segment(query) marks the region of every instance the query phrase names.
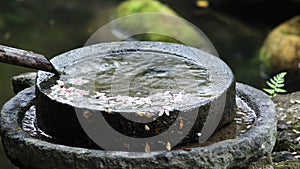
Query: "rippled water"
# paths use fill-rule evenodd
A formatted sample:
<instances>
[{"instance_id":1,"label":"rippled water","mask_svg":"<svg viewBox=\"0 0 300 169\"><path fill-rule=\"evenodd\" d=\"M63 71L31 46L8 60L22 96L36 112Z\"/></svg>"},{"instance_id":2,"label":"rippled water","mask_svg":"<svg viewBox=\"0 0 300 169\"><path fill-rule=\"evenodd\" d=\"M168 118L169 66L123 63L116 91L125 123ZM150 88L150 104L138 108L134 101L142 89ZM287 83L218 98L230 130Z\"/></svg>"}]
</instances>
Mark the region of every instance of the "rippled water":
<instances>
[{"instance_id":1,"label":"rippled water","mask_svg":"<svg viewBox=\"0 0 300 169\"><path fill-rule=\"evenodd\" d=\"M167 105L171 109L190 106L199 102L210 95L210 87L209 72L197 62L181 57L172 55L146 52L136 52L123 54L102 56L82 59L64 69L65 73L59 77L54 77L41 85L43 91L53 98L62 102L66 102L78 106L88 106L90 105L99 109L109 108L115 110L138 111L156 111Z\"/></svg>"}]
</instances>

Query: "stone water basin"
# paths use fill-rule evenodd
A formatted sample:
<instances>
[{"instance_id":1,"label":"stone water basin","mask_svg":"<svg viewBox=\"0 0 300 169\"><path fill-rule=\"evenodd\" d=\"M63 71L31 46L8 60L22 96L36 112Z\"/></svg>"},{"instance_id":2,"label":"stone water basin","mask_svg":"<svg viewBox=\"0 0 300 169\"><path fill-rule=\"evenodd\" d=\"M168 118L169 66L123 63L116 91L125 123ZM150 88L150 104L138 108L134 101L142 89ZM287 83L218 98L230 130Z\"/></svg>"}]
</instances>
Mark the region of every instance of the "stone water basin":
<instances>
[{"instance_id":1,"label":"stone water basin","mask_svg":"<svg viewBox=\"0 0 300 169\"><path fill-rule=\"evenodd\" d=\"M276 129L276 122L273 102L263 92L246 85L237 83L237 105L239 109L248 112L250 108L256 115L255 121L249 129L233 138L225 139L220 138L216 141L207 145L202 145L194 144L181 147L176 147L170 151L135 152L98 150L64 145L59 143L55 140L50 140L35 127L22 123L24 119L32 118L32 114L28 110L34 105L35 99L35 93L33 88L26 89L18 94L3 106L1 113L1 131L3 144L7 155L14 164L22 169L51 169L56 168L60 169L67 168L162 168L239 168L245 167L252 162L270 154L275 143ZM218 135L217 131L214 135Z\"/></svg>"},{"instance_id":2,"label":"stone water basin","mask_svg":"<svg viewBox=\"0 0 300 169\"><path fill-rule=\"evenodd\" d=\"M246 85L235 83L233 75L228 66L218 58L194 48L172 44L153 42L117 42L86 47L74 50L55 57L51 62L63 73L59 78L50 73L39 71L36 86L26 89L18 94L5 104L1 112L1 129L3 142L7 155L14 164L22 169L55 168L222 168L242 168L270 154L275 143L276 123L274 106L270 98L260 91ZM130 62L131 56L145 65L153 63L161 65L137 71L132 77L130 81L133 90L126 91L122 82L128 82L124 77L129 73L121 73L126 68L121 68L116 79L116 83L108 84L102 77L112 77L104 71L97 69L95 81L88 80L89 71L76 71L81 67L92 64L86 61L95 56L99 58L91 62L97 65L104 63L104 68L110 73L110 69L119 64L121 59L129 60L129 65L136 62ZM147 99L143 100L145 104L126 105L118 104L118 99L123 102L135 97L137 102L147 97L153 102L164 96L168 97L155 103L148 104ZM99 98L108 98L111 108L99 101ZM149 84L156 84L162 84L163 88L151 88ZM171 69L177 65L182 69L186 69L182 75L177 69ZM78 91L80 97L76 98L76 94L69 95L71 90ZM166 105L173 108L166 111L158 110ZM110 127L104 129L100 124L108 123ZM137 83L142 81L144 85L139 86L134 83L136 78ZM74 83L74 82L84 84L89 88ZM181 86L190 86L182 91ZM107 90L110 84L114 90ZM182 102L176 102L179 95ZM81 94L88 89L89 93ZM100 56L101 62L97 63ZM115 136L115 131L120 134ZM142 79L150 76L150 79ZM160 93L160 97L155 96Z\"/></svg>"},{"instance_id":3,"label":"stone water basin","mask_svg":"<svg viewBox=\"0 0 300 169\"><path fill-rule=\"evenodd\" d=\"M37 78L36 93L37 99L36 103L37 125L46 133L59 140L64 144L82 147L124 151L167 150L176 145L204 141L212 135L215 130L233 121L235 113L235 80L230 68L219 58L195 48L175 44L156 42L115 42L113 43L104 43L73 50L60 55L51 60L58 70L63 73L59 76L47 72L39 71Z\"/></svg>"}]
</instances>

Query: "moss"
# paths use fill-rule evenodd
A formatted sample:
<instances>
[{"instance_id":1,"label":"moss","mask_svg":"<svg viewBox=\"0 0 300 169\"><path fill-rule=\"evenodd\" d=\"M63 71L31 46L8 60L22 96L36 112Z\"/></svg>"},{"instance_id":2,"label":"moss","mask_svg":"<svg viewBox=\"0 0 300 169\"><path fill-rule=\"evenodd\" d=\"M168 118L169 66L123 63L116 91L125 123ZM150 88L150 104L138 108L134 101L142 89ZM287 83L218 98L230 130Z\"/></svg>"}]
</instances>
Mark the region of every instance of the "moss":
<instances>
[{"instance_id":1,"label":"moss","mask_svg":"<svg viewBox=\"0 0 300 169\"><path fill-rule=\"evenodd\" d=\"M129 0L120 4L116 9L113 15L113 19L117 19L126 16L134 14L138 14L150 12L157 12L165 14L160 16L158 15L136 15L133 17L128 17L124 19L119 20L118 24L116 27L120 33L132 35L132 33L137 40L148 41L157 41L179 43L185 44L191 46L197 47L201 49L206 49L203 39L202 35L191 25L175 17L168 17L168 15L179 16L176 12L171 9L158 1L154 0Z\"/></svg>"},{"instance_id":2,"label":"moss","mask_svg":"<svg viewBox=\"0 0 300 169\"><path fill-rule=\"evenodd\" d=\"M140 34L132 36L135 39L143 40L154 41L161 41L163 40L165 42L182 43L179 40L172 37L159 34L151 33L147 33L143 34Z\"/></svg>"},{"instance_id":3,"label":"moss","mask_svg":"<svg viewBox=\"0 0 300 169\"><path fill-rule=\"evenodd\" d=\"M253 162L248 165L246 165L248 166L241 169L271 169L272 167L272 162L269 156L264 156L264 157L257 160L258 161Z\"/></svg>"},{"instance_id":4,"label":"moss","mask_svg":"<svg viewBox=\"0 0 300 169\"><path fill-rule=\"evenodd\" d=\"M293 126L294 129L300 131L300 120L298 120Z\"/></svg>"},{"instance_id":5,"label":"moss","mask_svg":"<svg viewBox=\"0 0 300 169\"><path fill-rule=\"evenodd\" d=\"M289 35L299 35L300 33L300 28L299 30L300 24L300 15L298 16L296 16L286 22L286 24L282 25L282 30L288 34Z\"/></svg>"},{"instance_id":6,"label":"moss","mask_svg":"<svg viewBox=\"0 0 300 169\"><path fill-rule=\"evenodd\" d=\"M289 71L299 70L298 65L300 57L300 53L297 52L300 45L300 16L297 16L285 22L278 26L270 32L260 50L259 55L259 59L265 69L264 72L271 74L278 72L284 71Z\"/></svg>"},{"instance_id":7,"label":"moss","mask_svg":"<svg viewBox=\"0 0 300 169\"><path fill-rule=\"evenodd\" d=\"M281 162L275 164L274 167L275 165L275 169L290 169L288 168L293 169L300 168L300 162L297 160L289 160Z\"/></svg>"},{"instance_id":8,"label":"moss","mask_svg":"<svg viewBox=\"0 0 300 169\"><path fill-rule=\"evenodd\" d=\"M150 12L160 12L172 15L177 15L174 11L164 5L158 1L154 0L129 0L124 2L119 5L116 12L114 16L115 18L119 18L125 16L137 13Z\"/></svg>"}]
</instances>

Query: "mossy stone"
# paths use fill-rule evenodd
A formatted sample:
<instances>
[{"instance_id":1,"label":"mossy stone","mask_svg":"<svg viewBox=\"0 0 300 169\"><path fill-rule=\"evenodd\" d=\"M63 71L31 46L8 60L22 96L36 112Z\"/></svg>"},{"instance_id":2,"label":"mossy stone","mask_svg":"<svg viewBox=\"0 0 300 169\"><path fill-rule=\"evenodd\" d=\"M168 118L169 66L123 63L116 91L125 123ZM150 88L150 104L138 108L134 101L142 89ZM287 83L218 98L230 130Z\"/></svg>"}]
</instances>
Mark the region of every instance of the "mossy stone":
<instances>
[{"instance_id":1,"label":"mossy stone","mask_svg":"<svg viewBox=\"0 0 300 169\"><path fill-rule=\"evenodd\" d=\"M299 141L300 135L299 130L300 132L300 103L298 103L300 99L300 91L289 94L282 95L278 95L272 99L276 105L278 123L277 128L277 135L276 142L275 146L273 150L272 157L274 164L275 169L289 168L300 168L300 162L299 157L300 153L300 146Z\"/></svg>"},{"instance_id":2,"label":"mossy stone","mask_svg":"<svg viewBox=\"0 0 300 169\"><path fill-rule=\"evenodd\" d=\"M159 2L160 1L152 0L127 0L119 5L117 8L115 15L116 18L118 18L129 15L137 13L150 12L160 12L172 15L178 15L173 10Z\"/></svg>"},{"instance_id":3,"label":"mossy stone","mask_svg":"<svg viewBox=\"0 0 300 169\"><path fill-rule=\"evenodd\" d=\"M295 72L300 70L300 15L299 15L283 23L271 31L267 37L263 45L260 50L259 55L259 59L263 65L265 70L264 71L271 74L277 72L284 71L282 70Z\"/></svg>"},{"instance_id":4,"label":"mossy stone","mask_svg":"<svg viewBox=\"0 0 300 169\"><path fill-rule=\"evenodd\" d=\"M187 45L202 49L206 51L210 51L206 45L202 35L193 26L186 22L180 19L180 16L174 11L165 5L158 1L154 0L128 0L121 3L116 9L113 15L113 19L117 19L134 14L146 14L144 15L136 15L133 17L127 17L123 20L119 20L118 25L115 27L119 33L127 35L135 35L131 37L137 40L146 41L156 41L178 43ZM155 13L162 13L163 15L156 14L158 15L152 14ZM140 31L140 34L135 33ZM167 15L171 15L170 17Z\"/></svg>"}]
</instances>

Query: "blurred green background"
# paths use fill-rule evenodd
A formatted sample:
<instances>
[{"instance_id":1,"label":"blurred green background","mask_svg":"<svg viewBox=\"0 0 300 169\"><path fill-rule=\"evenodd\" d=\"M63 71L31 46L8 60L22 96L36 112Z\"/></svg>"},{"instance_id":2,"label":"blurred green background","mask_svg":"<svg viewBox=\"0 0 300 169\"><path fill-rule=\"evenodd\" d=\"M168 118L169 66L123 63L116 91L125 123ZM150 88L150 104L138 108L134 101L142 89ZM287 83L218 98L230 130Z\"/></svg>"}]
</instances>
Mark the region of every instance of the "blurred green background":
<instances>
[{"instance_id":1,"label":"blurred green background","mask_svg":"<svg viewBox=\"0 0 300 169\"><path fill-rule=\"evenodd\" d=\"M284 21L298 14L300 7L299 1L294 0L277 2L265 0L257 1L250 3L247 1L231 1L231 4L221 0L212 0L208 8L200 8L196 6L195 0L160 0L179 14L202 30L212 42L219 53L220 57L231 67L238 81L260 88L264 86L264 81L260 76L259 65L255 58L268 32L273 28ZM86 40L98 29L109 21L114 10L121 0L68 0L64 1L58 0L1 0L0 11L0 44L33 51L44 55L50 58L63 52L83 46ZM11 77L23 72L36 71L31 69L27 69L16 66L0 63L0 108L10 98L13 96L11 85ZM0 168L8 169L12 167L5 157L1 147L0 158Z\"/></svg>"}]
</instances>

